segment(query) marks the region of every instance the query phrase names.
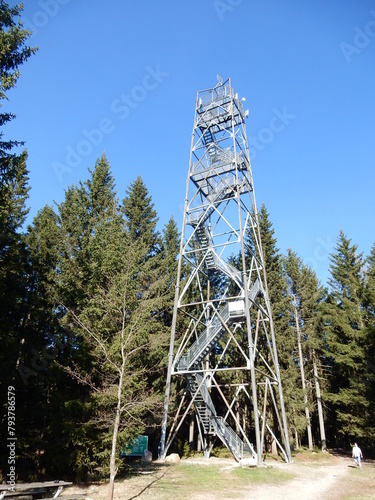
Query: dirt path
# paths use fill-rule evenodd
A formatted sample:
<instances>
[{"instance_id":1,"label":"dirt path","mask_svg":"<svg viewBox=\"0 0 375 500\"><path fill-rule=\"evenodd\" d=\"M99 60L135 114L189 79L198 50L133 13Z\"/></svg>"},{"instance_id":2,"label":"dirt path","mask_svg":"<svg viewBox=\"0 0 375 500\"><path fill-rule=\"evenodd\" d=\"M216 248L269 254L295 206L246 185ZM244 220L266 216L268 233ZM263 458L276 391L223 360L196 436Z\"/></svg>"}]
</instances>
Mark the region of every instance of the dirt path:
<instances>
[{"instance_id":1,"label":"dirt path","mask_svg":"<svg viewBox=\"0 0 375 500\"><path fill-rule=\"evenodd\" d=\"M290 464L275 464L274 467L280 467L296 475L295 479L289 481L282 485L261 485L250 488L248 497L245 493L244 499L253 497L277 500L315 500L319 498L328 498L330 499L339 498L343 495L342 481L349 473L352 462L350 459L342 457L332 457L328 464L310 463L306 464L296 461Z\"/></svg>"}]
</instances>

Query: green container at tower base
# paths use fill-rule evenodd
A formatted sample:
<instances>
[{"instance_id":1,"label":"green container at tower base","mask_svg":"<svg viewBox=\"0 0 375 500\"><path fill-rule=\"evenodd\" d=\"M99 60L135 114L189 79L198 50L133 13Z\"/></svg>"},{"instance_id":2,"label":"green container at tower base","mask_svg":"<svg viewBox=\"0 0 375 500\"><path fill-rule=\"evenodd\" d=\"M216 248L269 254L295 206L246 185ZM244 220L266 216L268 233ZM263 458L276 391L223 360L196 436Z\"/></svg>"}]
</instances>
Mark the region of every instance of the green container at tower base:
<instances>
[{"instance_id":1,"label":"green container at tower base","mask_svg":"<svg viewBox=\"0 0 375 500\"><path fill-rule=\"evenodd\" d=\"M142 435L135 439L131 442L126 444L121 450L120 457L142 457L144 451L148 449L148 436Z\"/></svg>"}]
</instances>

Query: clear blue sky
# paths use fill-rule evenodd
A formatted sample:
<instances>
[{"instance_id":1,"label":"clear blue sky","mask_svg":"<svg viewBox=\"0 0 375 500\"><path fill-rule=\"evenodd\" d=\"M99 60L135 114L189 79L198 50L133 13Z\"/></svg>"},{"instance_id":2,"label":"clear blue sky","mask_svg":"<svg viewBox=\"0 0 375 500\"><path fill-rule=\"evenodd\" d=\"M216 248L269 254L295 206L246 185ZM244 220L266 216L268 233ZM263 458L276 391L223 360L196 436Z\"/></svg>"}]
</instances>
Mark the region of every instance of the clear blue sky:
<instances>
[{"instance_id":1,"label":"clear blue sky","mask_svg":"<svg viewBox=\"0 0 375 500\"><path fill-rule=\"evenodd\" d=\"M97 159L105 150L115 178L119 197L123 198L126 188L140 174L146 183L160 218L160 230L172 214L181 227L196 91L216 85L216 75L231 79L234 89L244 98L250 113L247 123L257 204L265 203L273 223L280 251L291 248L316 270L322 282L326 281L329 263L328 255L334 248L340 229L367 255L375 240L374 208L375 120L375 1L345 0L184 0L25 0L24 25L35 31L30 43L39 47L39 52L23 66L17 87L10 95L9 109L18 116L6 129L6 137L26 141L31 190L29 222L44 205L62 201L67 187L88 177L87 167L93 168Z\"/></svg>"}]
</instances>

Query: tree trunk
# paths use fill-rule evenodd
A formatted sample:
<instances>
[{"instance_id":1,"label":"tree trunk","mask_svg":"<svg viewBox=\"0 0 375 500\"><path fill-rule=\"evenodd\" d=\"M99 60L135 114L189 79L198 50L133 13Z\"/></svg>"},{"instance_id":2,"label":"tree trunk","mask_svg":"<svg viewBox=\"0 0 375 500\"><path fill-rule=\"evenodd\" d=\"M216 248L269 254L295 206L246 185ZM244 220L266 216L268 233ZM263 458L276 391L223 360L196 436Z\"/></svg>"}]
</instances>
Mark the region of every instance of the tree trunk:
<instances>
[{"instance_id":1,"label":"tree trunk","mask_svg":"<svg viewBox=\"0 0 375 500\"><path fill-rule=\"evenodd\" d=\"M108 500L113 500L114 490L114 483L117 472L116 462L116 458L117 440L119 427L120 423L121 409L121 396L123 384L125 365L124 345L123 332L122 333L122 362L119 381L118 383L117 400L117 404L114 423L112 442L112 446L110 462L110 478L108 490Z\"/></svg>"},{"instance_id":2,"label":"tree trunk","mask_svg":"<svg viewBox=\"0 0 375 500\"><path fill-rule=\"evenodd\" d=\"M305 378L303 357L302 350L301 339L301 335L299 327L299 321L297 309L296 304L296 299L294 295L295 322L296 326L298 343L298 347L300 366L301 376L302 382L302 386L304 393L305 412L307 424L308 444L310 450L314 449L313 448L312 436L310 416L308 405L308 400L306 390Z\"/></svg>"},{"instance_id":3,"label":"tree trunk","mask_svg":"<svg viewBox=\"0 0 375 500\"><path fill-rule=\"evenodd\" d=\"M315 382L317 402L318 409L319 423L320 429L321 445L322 451L326 451L326 438L325 434L324 421L322 407L320 387L316 359L315 355L315 351L313 351L313 365Z\"/></svg>"},{"instance_id":4,"label":"tree trunk","mask_svg":"<svg viewBox=\"0 0 375 500\"><path fill-rule=\"evenodd\" d=\"M189 446L191 451L195 450L194 449L194 439L195 417L194 413L191 413L190 416L189 435Z\"/></svg>"},{"instance_id":5,"label":"tree trunk","mask_svg":"<svg viewBox=\"0 0 375 500\"><path fill-rule=\"evenodd\" d=\"M299 445L299 438L297 429L295 426L295 445L297 450L298 450L300 446Z\"/></svg>"},{"instance_id":6,"label":"tree trunk","mask_svg":"<svg viewBox=\"0 0 375 500\"><path fill-rule=\"evenodd\" d=\"M277 449L277 445L275 439L272 439L271 448L271 454L276 456L278 454Z\"/></svg>"},{"instance_id":7,"label":"tree trunk","mask_svg":"<svg viewBox=\"0 0 375 500\"><path fill-rule=\"evenodd\" d=\"M108 493L108 500L113 500L114 488L114 483L117 472L116 461L116 457L117 441L118 431L120 423L120 411L121 397L122 379L121 375L118 388L118 402L115 416L113 433L112 442L112 446L110 462L110 477Z\"/></svg>"}]
</instances>

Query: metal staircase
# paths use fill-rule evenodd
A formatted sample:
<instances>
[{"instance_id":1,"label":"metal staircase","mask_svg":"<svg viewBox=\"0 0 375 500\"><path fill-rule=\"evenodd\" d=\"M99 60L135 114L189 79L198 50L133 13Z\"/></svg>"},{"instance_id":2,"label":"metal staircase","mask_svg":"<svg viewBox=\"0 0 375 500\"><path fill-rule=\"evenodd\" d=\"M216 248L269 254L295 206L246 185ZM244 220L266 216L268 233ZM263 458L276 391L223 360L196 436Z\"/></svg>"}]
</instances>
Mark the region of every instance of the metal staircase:
<instances>
[{"instance_id":1,"label":"metal staircase","mask_svg":"<svg viewBox=\"0 0 375 500\"><path fill-rule=\"evenodd\" d=\"M232 453L238 462L246 457L254 457L255 453L251 445L243 442L240 438L222 417L217 416L215 408L208 389L207 378L203 378L199 371L199 366L204 359L213 349L219 340L227 333L227 329L233 322L237 322L244 319L245 312L244 307L244 301L240 299L227 304L221 308L218 314L215 314L204 331L200 334L198 338L188 350L187 355L181 356L176 366L177 371L181 372L185 371L194 370L190 373L186 373L187 385L190 392L194 400L194 405L205 434L217 436ZM251 307L257 295L261 293L261 285L259 280L256 280L251 289L249 295Z\"/></svg>"},{"instance_id":2,"label":"metal staircase","mask_svg":"<svg viewBox=\"0 0 375 500\"><path fill-rule=\"evenodd\" d=\"M188 387L191 393L195 397L194 402L197 413L205 433L209 435L217 436L222 442L231 452L235 458L239 462L245 458L250 457L254 457L255 453L251 443L244 442L233 430L223 418L217 415L206 382L200 373L187 374Z\"/></svg>"},{"instance_id":3,"label":"metal staircase","mask_svg":"<svg viewBox=\"0 0 375 500\"><path fill-rule=\"evenodd\" d=\"M234 322L244 318L245 314L244 303L243 298L238 300L228 303L219 310L218 314L213 315L206 328L188 350L187 354L180 357L176 366L177 371L185 371L193 369L198 369L200 363L208 353L209 354L217 343L226 332L228 327ZM250 305L250 309L253 304L257 296L262 291L259 280L256 280L249 293Z\"/></svg>"}]
</instances>

